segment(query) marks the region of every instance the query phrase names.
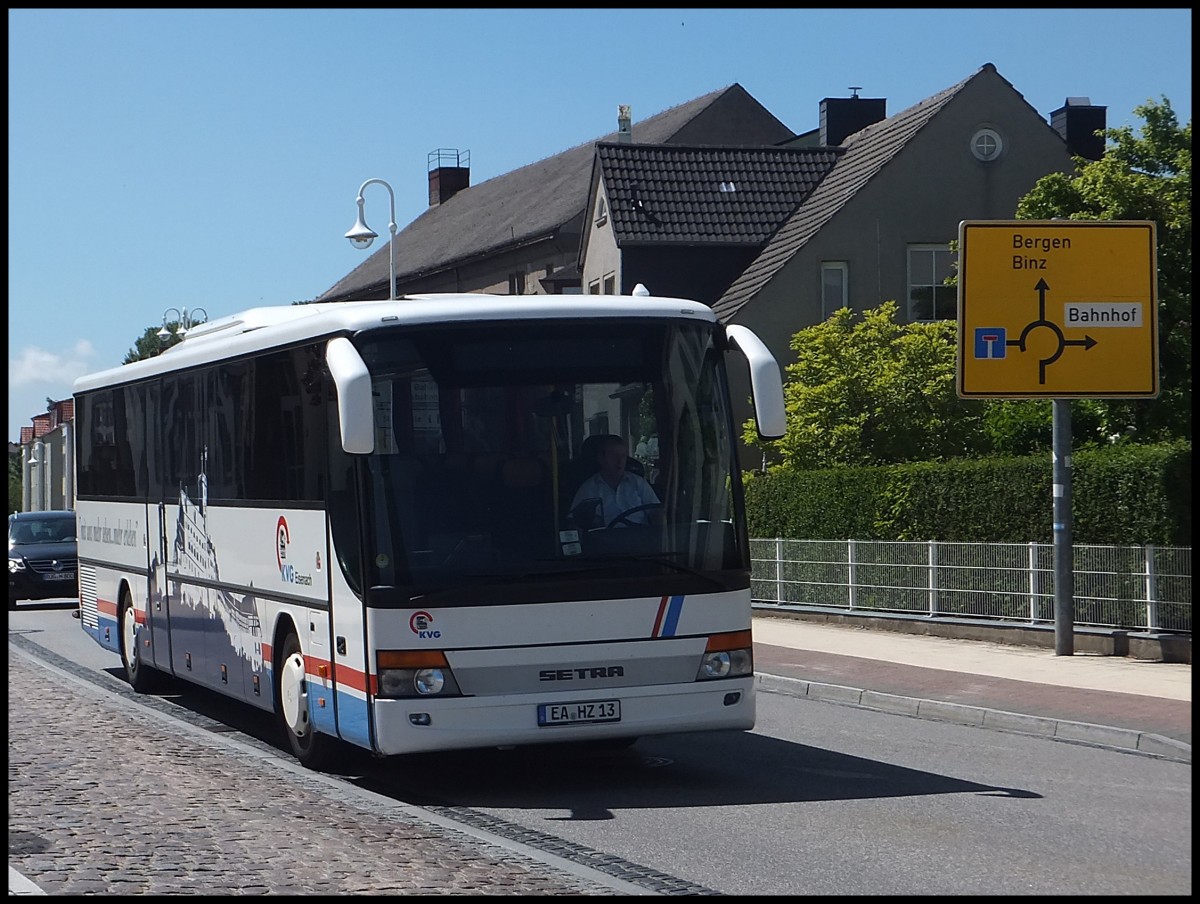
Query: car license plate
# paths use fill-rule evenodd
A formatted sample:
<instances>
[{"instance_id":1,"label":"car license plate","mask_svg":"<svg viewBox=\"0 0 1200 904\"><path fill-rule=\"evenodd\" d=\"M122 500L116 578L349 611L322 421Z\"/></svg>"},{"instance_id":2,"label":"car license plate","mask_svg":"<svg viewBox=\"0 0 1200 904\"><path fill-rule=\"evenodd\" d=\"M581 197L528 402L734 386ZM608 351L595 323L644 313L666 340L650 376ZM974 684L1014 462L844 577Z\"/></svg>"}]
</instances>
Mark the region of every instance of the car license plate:
<instances>
[{"instance_id":1,"label":"car license plate","mask_svg":"<svg viewBox=\"0 0 1200 904\"><path fill-rule=\"evenodd\" d=\"M542 704L538 705L538 725L543 727L555 725L620 721L620 701L616 700Z\"/></svg>"},{"instance_id":2,"label":"car license plate","mask_svg":"<svg viewBox=\"0 0 1200 904\"><path fill-rule=\"evenodd\" d=\"M44 579L48 581L59 581L74 580L76 574L73 572L53 572L44 574Z\"/></svg>"}]
</instances>

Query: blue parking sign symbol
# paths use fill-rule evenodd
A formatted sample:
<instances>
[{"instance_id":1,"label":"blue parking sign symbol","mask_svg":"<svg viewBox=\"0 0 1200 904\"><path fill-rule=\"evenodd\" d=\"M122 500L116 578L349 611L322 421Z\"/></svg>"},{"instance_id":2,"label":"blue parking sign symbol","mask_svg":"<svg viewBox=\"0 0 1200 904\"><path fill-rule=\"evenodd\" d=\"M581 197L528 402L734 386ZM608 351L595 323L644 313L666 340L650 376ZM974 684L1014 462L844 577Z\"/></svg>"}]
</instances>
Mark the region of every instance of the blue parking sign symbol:
<instances>
[{"instance_id":1,"label":"blue parking sign symbol","mask_svg":"<svg viewBox=\"0 0 1200 904\"><path fill-rule=\"evenodd\" d=\"M1004 328L975 328L974 357L978 359L1003 359L1006 355L1006 332Z\"/></svg>"}]
</instances>

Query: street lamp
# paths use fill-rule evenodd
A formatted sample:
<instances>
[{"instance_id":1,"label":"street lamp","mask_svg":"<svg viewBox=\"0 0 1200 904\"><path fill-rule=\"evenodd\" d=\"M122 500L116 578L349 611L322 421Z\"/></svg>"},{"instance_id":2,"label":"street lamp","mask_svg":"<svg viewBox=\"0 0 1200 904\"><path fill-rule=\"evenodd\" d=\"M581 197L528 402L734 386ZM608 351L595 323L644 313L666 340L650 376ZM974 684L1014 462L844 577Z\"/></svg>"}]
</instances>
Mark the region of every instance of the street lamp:
<instances>
[{"instance_id":1,"label":"street lamp","mask_svg":"<svg viewBox=\"0 0 1200 904\"><path fill-rule=\"evenodd\" d=\"M364 215L364 199L363 192L368 185L375 183L382 185L387 189L390 198L389 245L389 300L396 300L395 285L394 239L396 234L395 209L394 193L390 184L381 179L373 178L365 181L360 187L357 198L358 211L356 223L345 235L354 247L363 250L369 248L377 234L366 225Z\"/></svg>"},{"instance_id":2,"label":"street lamp","mask_svg":"<svg viewBox=\"0 0 1200 904\"><path fill-rule=\"evenodd\" d=\"M206 309L201 308L187 309L169 308L164 311L162 327L157 333L158 337L165 342L173 333L167 326L168 322L178 323L174 333L182 340L190 329L202 323L207 322L208 317ZM174 320L169 321L168 317L172 312L176 315Z\"/></svg>"}]
</instances>

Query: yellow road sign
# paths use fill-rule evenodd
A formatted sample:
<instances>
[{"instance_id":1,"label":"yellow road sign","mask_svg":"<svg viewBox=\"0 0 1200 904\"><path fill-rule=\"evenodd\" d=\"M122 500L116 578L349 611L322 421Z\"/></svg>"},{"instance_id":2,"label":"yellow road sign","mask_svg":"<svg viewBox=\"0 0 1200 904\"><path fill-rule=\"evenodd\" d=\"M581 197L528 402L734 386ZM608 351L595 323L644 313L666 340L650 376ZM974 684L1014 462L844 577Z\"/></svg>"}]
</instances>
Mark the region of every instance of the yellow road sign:
<instances>
[{"instance_id":1,"label":"yellow road sign","mask_svg":"<svg viewBox=\"0 0 1200 904\"><path fill-rule=\"evenodd\" d=\"M1146 398L1158 395L1156 229L1153 221L1013 221L961 221L959 231L958 322L958 393L959 397L1050 398Z\"/></svg>"}]
</instances>

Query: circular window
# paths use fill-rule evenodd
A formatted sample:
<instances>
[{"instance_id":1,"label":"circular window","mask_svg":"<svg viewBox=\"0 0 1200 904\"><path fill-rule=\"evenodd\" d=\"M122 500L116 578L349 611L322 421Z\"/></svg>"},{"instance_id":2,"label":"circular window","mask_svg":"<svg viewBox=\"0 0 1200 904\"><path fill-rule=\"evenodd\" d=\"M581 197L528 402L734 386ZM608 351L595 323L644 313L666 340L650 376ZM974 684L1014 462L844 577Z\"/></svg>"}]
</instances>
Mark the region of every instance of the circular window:
<instances>
[{"instance_id":1,"label":"circular window","mask_svg":"<svg viewBox=\"0 0 1200 904\"><path fill-rule=\"evenodd\" d=\"M1003 150L1003 141L1001 137L995 130L988 128L981 128L973 135L971 141L971 149L974 156L980 161L989 162L998 158Z\"/></svg>"}]
</instances>

